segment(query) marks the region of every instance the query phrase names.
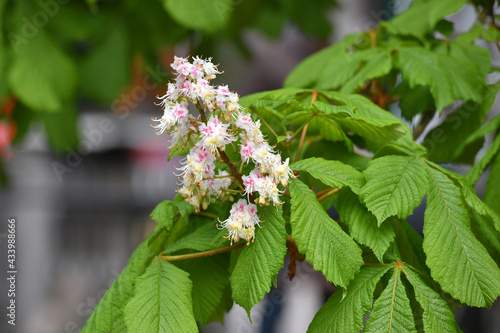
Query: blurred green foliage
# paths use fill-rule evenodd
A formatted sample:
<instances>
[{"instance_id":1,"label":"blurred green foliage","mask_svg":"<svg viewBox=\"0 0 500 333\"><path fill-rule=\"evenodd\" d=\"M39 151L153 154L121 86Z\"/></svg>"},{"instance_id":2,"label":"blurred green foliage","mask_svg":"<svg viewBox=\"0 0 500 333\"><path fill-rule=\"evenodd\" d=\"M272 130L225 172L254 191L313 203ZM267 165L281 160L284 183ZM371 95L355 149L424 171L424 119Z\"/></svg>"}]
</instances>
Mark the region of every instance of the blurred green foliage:
<instances>
[{"instance_id":1,"label":"blurred green foliage","mask_svg":"<svg viewBox=\"0 0 500 333\"><path fill-rule=\"evenodd\" d=\"M78 99L83 99L108 107L113 106L119 96L132 84L134 70L157 69L161 61L159 57L161 51L172 50L175 45L188 45L190 54L214 55L216 47L222 42L234 43L247 57L251 54L241 39L242 32L249 28L257 29L269 37L278 37L286 24L294 24L305 34L317 39L325 39L332 31L326 14L336 5L333 0L320 0L310 4L300 0L260 0L256 1L234 0L151 0L147 1L129 0L120 1L112 0L103 1L35 0L28 1L0 0L0 107L15 102L13 113L0 115L7 121L15 124L18 130L13 142L19 142L33 120L44 124L50 143L55 150L63 152L78 146L78 135L76 129ZM165 76L154 79L167 80Z\"/></svg>"}]
</instances>

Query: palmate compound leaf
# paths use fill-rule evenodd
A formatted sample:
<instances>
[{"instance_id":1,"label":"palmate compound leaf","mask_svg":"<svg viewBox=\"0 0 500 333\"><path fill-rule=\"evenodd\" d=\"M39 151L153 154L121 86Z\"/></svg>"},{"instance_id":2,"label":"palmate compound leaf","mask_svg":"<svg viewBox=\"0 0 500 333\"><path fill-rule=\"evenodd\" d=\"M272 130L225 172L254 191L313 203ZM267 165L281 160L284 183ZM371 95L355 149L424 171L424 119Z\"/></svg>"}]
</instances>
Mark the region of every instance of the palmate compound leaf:
<instances>
[{"instance_id":1,"label":"palmate compound leaf","mask_svg":"<svg viewBox=\"0 0 500 333\"><path fill-rule=\"evenodd\" d=\"M436 291L429 287L419 275L407 265L403 263L402 271L414 289L416 299L424 310L422 318L425 332L460 332L456 324L453 312L451 311L446 302Z\"/></svg>"},{"instance_id":2,"label":"palmate compound leaf","mask_svg":"<svg viewBox=\"0 0 500 333\"><path fill-rule=\"evenodd\" d=\"M310 173L313 177L318 179L326 185L334 187L349 187L355 193L359 193L359 192L365 181L362 173L351 166L338 161L312 157L310 158L298 161L289 166L295 171L304 171Z\"/></svg>"},{"instance_id":3,"label":"palmate compound leaf","mask_svg":"<svg viewBox=\"0 0 500 333\"><path fill-rule=\"evenodd\" d=\"M308 329L307 333L326 332L330 333L359 332L363 327L363 317L372 309L373 295L376 285L380 279L392 266L388 265L383 266L363 267L353 280L349 285L344 296L341 290L336 291L328 300L316 314Z\"/></svg>"},{"instance_id":4,"label":"palmate compound leaf","mask_svg":"<svg viewBox=\"0 0 500 333\"><path fill-rule=\"evenodd\" d=\"M123 310L126 304L133 294L133 287L138 277L142 275L153 258L160 253L163 247L162 245L167 235L165 229L158 229L149 236L148 239L139 245L132 255L126 267L104 295L80 333L106 332L117 329L113 328L119 323L119 318L123 317Z\"/></svg>"},{"instance_id":5,"label":"palmate compound leaf","mask_svg":"<svg viewBox=\"0 0 500 333\"><path fill-rule=\"evenodd\" d=\"M401 271L402 263L398 262L393 268L392 275L386 287L382 292L378 299L375 301L374 306L366 324L365 333L376 332L409 332L416 333L415 323L413 319L412 311L410 305L410 301L406 293L405 287L402 280Z\"/></svg>"},{"instance_id":6,"label":"palmate compound leaf","mask_svg":"<svg viewBox=\"0 0 500 333\"><path fill-rule=\"evenodd\" d=\"M441 285L442 289L453 297L471 306L484 307L490 307L493 302L500 294L500 270L481 243L475 237L471 229L469 216L460 187L436 166L430 163L427 169L429 177L427 207L424 218L424 226L423 230L424 236L423 247L427 257L427 265L431 271L431 276Z\"/></svg>"},{"instance_id":7,"label":"palmate compound leaf","mask_svg":"<svg viewBox=\"0 0 500 333\"><path fill-rule=\"evenodd\" d=\"M292 235L300 252L305 254L308 262L317 270L321 271L328 280L339 286L346 287L358 271L363 262L361 255L362 251L357 245L340 227L335 221L330 218L318 201L313 191L309 189L306 185L299 180L293 179L290 183L291 205L291 217Z\"/></svg>"},{"instance_id":8,"label":"palmate compound leaf","mask_svg":"<svg viewBox=\"0 0 500 333\"><path fill-rule=\"evenodd\" d=\"M241 253L231 276L231 287L234 301L243 307L250 316L250 309L261 300L270 289L272 281L284 264L284 257L286 253L286 241L287 235L285 227L285 221L282 216L282 211L270 206L265 206L259 210L262 223L262 228L256 227L255 240L252 244L245 247Z\"/></svg>"},{"instance_id":9,"label":"palmate compound leaf","mask_svg":"<svg viewBox=\"0 0 500 333\"><path fill-rule=\"evenodd\" d=\"M414 156L393 156L386 156L372 160L364 173L367 181L361 191L361 197L366 206L377 218L379 225L389 217L394 215L401 218L405 218L413 213L413 211L421 202L427 189L427 176L425 166L419 158Z\"/></svg>"},{"instance_id":10,"label":"palmate compound leaf","mask_svg":"<svg viewBox=\"0 0 500 333\"><path fill-rule=\"evenodd\" d=\"M465 59L457 59L449 55L435 52L419 47L408 46L398 48L398 67L401 71L404 80L407 80L411 88L417 85L429 86L432 94L436 103L436 106L439 112L445 107L454 103L456 99L469 100L481 103L482 97L479 88L485 86L485 80L478 67Z\"/></svg>"},{"instance_id":11,"label":"palmate compound leaf","mask_svg":"<svg viewBox=\"0 0 500 333\"><path fill-rule=\"evenodd\" d=\"M125 322L129 331L134 332L162 333L165 332L198 332L198 328L194 318L191 295L192 287L192 283L189 278L189 274L170 263L157 257L151 265L142 276L138 278L135 288L134 295L127 304L124 311L125 315Z\"/></svg>"},{"instance_id":12,"label":"palmate compound leaf","mask_svg":"<svg viewBox=\"0 0 500 333\"><path fill-rule=\"evenodd\" d=\"M355 240L364 245L368 246L372 250L379 261L383 263L383 255L389 247L395 236L395 233L389 220L379 226L374 215L369 212L359 201L358 197L347 189L340 192L336 207L340 216L340 221L346 224L349 229L349 233Z\"/></svg>"}]
</instances>

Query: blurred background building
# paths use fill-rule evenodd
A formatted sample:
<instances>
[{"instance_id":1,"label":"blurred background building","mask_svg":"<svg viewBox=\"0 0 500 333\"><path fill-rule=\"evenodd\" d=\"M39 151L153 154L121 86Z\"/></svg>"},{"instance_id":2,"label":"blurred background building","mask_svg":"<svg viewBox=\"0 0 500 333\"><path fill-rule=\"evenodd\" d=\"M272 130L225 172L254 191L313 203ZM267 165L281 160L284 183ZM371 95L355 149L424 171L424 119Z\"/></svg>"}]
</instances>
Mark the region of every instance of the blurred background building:
<instances>
[{"instance_id":1,"label":"blurred background building","mask_svg":"<svg viewBox=\"0 0 500 333\"><path fill-rule=\"evenodd\" d=\"M192 46L185 43L166 50L157 63L150 62L130 87L119 94L118 98L107 106L99 106L84 99L78 101L78 132L81 142L77 149L62 153L54 153L44 130L39 124L32 124L22 142L12 148L5 166L9 184L0 190L0 246L5 254L5 221L12 216L17 220L18 305L16 330L1 320L0 332L47 333L79 332L104 293L125 266L131 253L155 226L148 216L156 204L175 195L175 166L180 166L177 158L167 163L168 148L165 136L157 136L150 127L151 117L161 117L161 108L155 105L155 95L162 94L168 74L168 64L175 55L187 55ZM226 73L218 77L218 83L224 83L241 95L281 87L283 80L292 68L308 55L350 33L372 28L380 20L385 20L405 9L410 1L396 1L342 0L336 8L329 8L328 16L334 31L325 39L312 39L294 24L286 24L274 39L255 29L244 29L241 42L249 52L246 56L232 43L220 41L215 46L214 59ZM252 312L254 323L252 327L243 309L235 305L223 324L209 324L206 332L305 332L315 313L333 291L332 286L306 263L300 263L296 277L291 283L283 271L278 278L278 286ZM455 313L464 332L500 332L500 305L496 302L492 310L460 309ZM455 28L465 30L476 18L472 7L454 15ZM0 308L7 306L4 297L5 281L0 281ZM421 206L413 219L416 229L424 214ZM6 272L5 261L2 256L0 269ZM204 35L192 43L205 43ZM498 55L494 49L493 54L498 66Z\"/></svg>"}]
</instances>

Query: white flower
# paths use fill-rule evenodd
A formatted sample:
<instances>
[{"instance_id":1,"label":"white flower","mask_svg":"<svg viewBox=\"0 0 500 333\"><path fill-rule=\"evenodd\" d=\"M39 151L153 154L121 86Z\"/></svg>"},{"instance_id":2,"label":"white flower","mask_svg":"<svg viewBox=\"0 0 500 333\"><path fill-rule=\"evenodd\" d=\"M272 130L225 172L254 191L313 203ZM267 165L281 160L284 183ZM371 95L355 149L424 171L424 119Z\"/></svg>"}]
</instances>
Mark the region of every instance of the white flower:
<instances>
[{"instance_id":1,"label":"white flower","mask_svg":"<svg viewBox=\"0 0 500 333\"><path fill-rule=\"evenodd\" d=\"M287 186L289 178L294 176L292 171L289 167L289 158L287 158L283 164L279 164L275 165L275 166L271 173L274 175L274 178L276 182L281 182L282 186Z\"/></svg>"},{"instance_id":2,"label":"white flower","mask_svg":"<svg viewBox=\"0 0 500 333\"><path fill-rule=\"evenodd\" d=\"M208 195L219 196L221 193L221 188L229 188L231 184L232 181L228 172L226 171L220 171L219 169L219 172L218 177L222 177L224 178L214 178L208 179L203 181L200 187L207 192Z\"/></svg>"},{"instance_id":3,"label":"white flower","mask_svg":"<svg viewBox=\"0 0 500 333\"><path fill-rule=\"evenodd\" d=\"M177 191L199 211L200 205L205 209L217 197L223 199L230 193L237 192L235 187L231 188L235 179L239 179L239 175L230 174L226 171L216 170L216 158L226 159L223 153L227 144L237 141L240 148L241 163L252 163L256 168L247 175L241 175L243 189L242 194L253 198L254 193L259 194L259 205L280 204L279 196L285 192L278 189L279 184L287 186L289 179L293 174L289 166L289 158L282 163L281 155L270 146L260 129L260 120L254 121L250 115L242 110L237 93L231 92L228 86L222 85L216 87L210 84L210 80L220 73L211 60L192 56L192 62L187 58L175 57L171 66L174 72L175 83L168 83L166 94L160 98L164 113L161 119L152 119L157 123L153 126L157 134L166 133L170 135L171 147L180 143L182 148L190 144L191 148L182 164L180 177L181 188ZM231 242L244 239L248 242L255 237L255 224L259 224L256 206L241 199L232 208L228 219L220 227L227 228ZM208 120L201 121L189 114L188 101L195 103ZM232 193L227 199L234 200Z\"/></svg>"},{"instance_id":4,"label":"white flower","mask_svg":"<svg viewBox=\"0 0 500 333\"><path fill-rule=\"evenodd\" d=\"M256 205L247 203L245 199L240 199L239 201L233 204L229 218L220 224L219 229L224 229L225 227L228 231L228 237L231 241L231 244L240 240L238 239L245 239L247 242L247 246L255 236L255 225L259 225L260 221L257 214L257 209Z\"/></svg>"},{"instance_id":5,"label":"white flower","mask_svg":"<svg viewBox=\"0 0 500 333\"><path fill-rule=\"evenodd\" d=\"M199 127L200 135L202 139L201 141L204 147L210 151L213 152L218 148L222 147L235 140L237 140L227 131L230 124L225 124L221 122L218 118L211 116L207 123L208 124L201 124Z\"/></svg>"},{"instance_id":6,"label":"white flower","mask_svg":"<svg viewBox=\"0 0 500 333\"><path fill-rule=\"evenodd\" d=\"M282 203L279 199L279 197L283 192L278 189L277 186L272 177L268 176L264 176L266 177L261 178L256 182L255 187L256 191L260 194L259 203L261 206L268 203L272 201L274 206L279 205Z\"/></svg>"},{"instance_id":7,"label":"white flower","mask_svg":"<svg viewBox=\"0 0 500 333\"><path fill-rule=\"evenodd\" d=\"M250 176L242 176L242 178L245 188L245 194L249 195L255 191L256 191L256 187L260 179L264 177L259 171L260 170L252 170L249 175Z\"/></svg>"},{"instance_id":8,"label":"white flower","mask_svg":"<svg viewBox=\"0 0 500 333\"><path fill-rule=\"evenodd\" d=\"M206 178L211 178L214 174L215 164L215 159L214 155L210 154L202 145L196 144L190 151L186 158L182 163L185 165L177 170L183 170L182 174L183 178L183 184L187 185L194 180L196 182L200 182Z\"/></svg>"}]
</instances>

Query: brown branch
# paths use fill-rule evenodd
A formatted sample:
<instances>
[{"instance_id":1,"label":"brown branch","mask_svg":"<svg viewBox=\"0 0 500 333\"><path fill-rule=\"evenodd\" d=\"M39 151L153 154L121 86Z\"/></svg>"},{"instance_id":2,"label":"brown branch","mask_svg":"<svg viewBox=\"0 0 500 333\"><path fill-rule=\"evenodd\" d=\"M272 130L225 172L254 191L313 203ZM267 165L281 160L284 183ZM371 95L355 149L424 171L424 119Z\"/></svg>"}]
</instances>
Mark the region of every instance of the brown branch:
<instances>
[{"instance_id":1,"label":"brown branch","mask_svg":"<svg viewBox=\"0 0 500 333\"><path fill-rule=\"evenodd\" d=\"M244 247L246 243L242 243L234 246L230 246L207 251L193 253L189 254L179 255L175 255L171 256L167 255L160 255L160 258L166 261L177 261L198 258L205 257L236 250Z\"/></svg>"},{"instance_id":2,"label":"brown branch","mask_svg":"<svg viewBox=\"0 0 500 333\"><path fill-rule=\"evenodd\" d=\"M321 196L317 199L320 203L328 198L334 194L338 192L342 189L342 187L336 188L334 187L328 190L331 190Z\"/></svg>"}]
</instances>

